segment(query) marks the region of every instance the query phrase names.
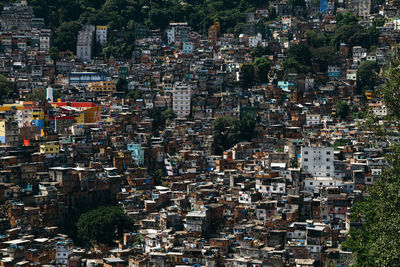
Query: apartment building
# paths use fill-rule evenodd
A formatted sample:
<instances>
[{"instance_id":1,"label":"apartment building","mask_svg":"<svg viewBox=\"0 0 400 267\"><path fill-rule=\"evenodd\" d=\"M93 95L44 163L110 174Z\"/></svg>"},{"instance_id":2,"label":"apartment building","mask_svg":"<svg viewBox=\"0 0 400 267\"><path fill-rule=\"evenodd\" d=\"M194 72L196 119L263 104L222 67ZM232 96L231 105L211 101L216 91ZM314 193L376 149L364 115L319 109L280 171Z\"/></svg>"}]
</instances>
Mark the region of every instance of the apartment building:
<instances>
[{"instance_id":1,"label":"apartment building","mask_svg":"<svg viewBox=\"0 0 400 267\"><path fill-rule=\"evenodd\" d=\"M80 30L78 34L77 47L77 58L83 60L90 60L92 57L92 52L94 35L95 27L92 25L85 25L81 31Z\"/></svg>"},{"instance_id":2,"label":"apartment building","mask_svg":"<svg viewBox=\"0 0 400 267\"><path fill-rule=\"evenodd\" d=\"M309 173L313 176L318 177L334 177L334 149L329 147L301 147L301 167L304 171Z\"/></svg>"},{"instance_id":3,"label":"apartment building","mask_svg":"<svg viewBox=\"0 0 400 267\"><path fill-rule=\"evenodd\" d=\"M172 93L173 97L173 110L177 116L177 117L181 118L186 117L190 114L191 108L191 100L192 90L191 86L183 83L175 83L173 87Z\"/></svg>"}]
</instances>

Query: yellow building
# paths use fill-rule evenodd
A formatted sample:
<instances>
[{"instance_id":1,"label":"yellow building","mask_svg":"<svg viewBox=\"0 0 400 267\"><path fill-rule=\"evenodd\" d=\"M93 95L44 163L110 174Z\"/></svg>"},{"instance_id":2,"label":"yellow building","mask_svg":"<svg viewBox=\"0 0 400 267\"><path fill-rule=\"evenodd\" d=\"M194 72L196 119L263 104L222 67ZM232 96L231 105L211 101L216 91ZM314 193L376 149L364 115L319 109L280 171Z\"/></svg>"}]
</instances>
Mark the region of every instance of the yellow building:
<instances>
[{"instance_id":1,"label":"yellow building","mask_svg":"<svg viewBox=\"0 0 400 267\"><path fill-rule=\"evenodd\" d=\"M45 154L47 156L55 156L59 154L59 144L55 142L48 142L50 143L45 143L40 145L40 152L41 154Z\"/></svg>"},{"instance_id":2,"label":"yellow building","mask_svg":"<svg viewBox=\"0 0 400 267\"><path fill-rule=\"evenodd\" d=\"M89 83L88 88L90 92L103 93L114 92L115 90L115 85L113 81L102 81L98 82L95 82Z\"/></svg>"}]
</instances>

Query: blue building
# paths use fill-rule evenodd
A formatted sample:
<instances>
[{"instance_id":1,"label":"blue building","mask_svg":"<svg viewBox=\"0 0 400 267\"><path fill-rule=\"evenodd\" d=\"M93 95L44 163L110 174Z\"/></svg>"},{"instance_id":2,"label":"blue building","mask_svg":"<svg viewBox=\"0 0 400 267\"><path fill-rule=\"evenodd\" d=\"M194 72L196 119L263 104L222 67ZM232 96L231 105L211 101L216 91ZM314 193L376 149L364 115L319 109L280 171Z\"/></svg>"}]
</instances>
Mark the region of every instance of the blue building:
<instances>
[{"instance_id":1,"label":"blue building","mask_svg":"<svg viewBox=\"0 0 400 267\"><path fill-rule=\"evenodd\" d=\"M331 66L333 65L329 66L328 67L328 77L331 79L337 79L339 78L341 73L340 68L341 67L335 66Z\"/></svg>"},{"instance_id":2,"label":"blue building","mask_svg":"<svg viewBox=\"0 0 400 267\"><path fill-rule=\"evenodd\" d=\"M322 13L326 13L328 8L328 0L320 0L320 12Z\"/></svg>"},{"instance_id":3,"label":"blue building","mask_svg":"<svg viewBox=\"0 0 400 267\"><path fill-rule=\"evenodd\" d=\"M192 54L193 50L193 43L191 42L183 42L183 53L186 54Z\"/></svg>"},{"instance_id":4,"label":"blue building","mask_svg":"<svg viewBox=\"0 0 400 267\"><path fill-rule=\"evenodd\" d=\"M68 77L69 85L80 86L88 86L89 83L94 82L106 81L106 76L104 73L96 72L71 72Z\"/></svg>"},{"instance_id":5,"label":"blue building","mask_svg":"<svg viewBox=\"0 0 400 267\"><path fill-rule=\"evenodd\" d=\"M139 144L132 143L127 145L127 150L131 152L132 156L132 160L133 158L137 163L139 165L143 165L144 163L144 150L141 146L140 144Z\"/></svg>"}]
</instances>

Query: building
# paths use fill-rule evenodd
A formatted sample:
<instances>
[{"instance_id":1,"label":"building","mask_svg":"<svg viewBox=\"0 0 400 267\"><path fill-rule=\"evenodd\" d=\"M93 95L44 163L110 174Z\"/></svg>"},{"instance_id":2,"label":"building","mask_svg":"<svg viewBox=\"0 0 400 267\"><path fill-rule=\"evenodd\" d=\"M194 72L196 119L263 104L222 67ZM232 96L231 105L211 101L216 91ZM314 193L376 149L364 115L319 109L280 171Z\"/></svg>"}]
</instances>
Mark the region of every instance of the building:
<instances>
[{"instance_id":1,"label":"building","mask_svg":"<svg viewBox=\"0 0 400 267\"><path fill-rule=\"evenodd\" d=\"M46 157L53 157L58 155L59 154L59 150L60 148L58 142L46 142L48 143L41 144L40 147L40 153L46 155Z\"/></svg>"},{"instance_id":2,"label":"building","mask_svg":"<svg viewBox=\"0 0 400 267\"><path fill-rule=\"evenodd\" d=\"M202 210L200 211L191 211L187 213L185 220L184 226L186 231L190 232L199 233L203 233L207 231L209 226L209 219L207 215L207 211L206 210Z\"/></svg>"},{"instance_id":3,"label":"building","mask_svg":"<svg viewBox=\"0 0 400 267\"><path fill-rule=\"evenodd\" d=\"M106 45L107 41L107 30L108 30L107 26L98 26L100 25L96 26L96 42L100 44L102 46Z\"/></svg>"},{"instance_id":4,"label":"building","mask_svg":"<svg viewBox=\"0 0 400 267\"><path fill-rule=\"evenodd\" d=\"M304 171L309 173L313 176L320 177L334 177L334 149L329 147L301 147L301 167Z\"/></svg>"},{"instance_id":5,"label":"building","mask_svg":"<svg viewBox=\"0 0 400 267\"><path fill-rule=\"evenodd\" d=\"M98 82L92 82L88 84L88 89L90 92L101 93L110 93L115 91L115 83L112 81L102 81Z\"/></svg>"},{"instance_id":6,"label":"building","mask_svg":"<svg viewBox=\"0 0 400 267\"><path fill-rule=\"evenodd\" d=\"M92 25L85 25L81 31L80 30L78 34L77 47L77 58L83 60L91 60L93 47L94 36L95 27Z\"/></svg>"},{"instance_id":7,"label":"building","mask_svg":"<svg viewBox=\"0 0 400 267\"><path fill-rule=\"evenodd\" d=\"M3 119L1 120L0 121L0 143L4 145L13 146L17 146L18 144L18 125L16 121L13 121L8 119Z\"/></svg>"},{"instance_id":8,"label":"building","mask_svg":"<svg viewBox=\"0 0 400 267\"><path fill-rule=\"evenodd\" d=\"M191 86L183 83L175 83L172 90L173 100L173 110L177 117L181 118L186 117L190 114L191 110L191 100L192 90Z\"/></svg>"},{"instance_id":9,"label":"building","mask_svg":"<svg viewBox=\"0 0 400 267\"><path fill-rule=\"evenodd\" d=\"M371 7L371 0L351 0L351 9L352 9L354 14L361 17L366 18L370 15Z\"/></svg>"},{"instance_id":10,"label":"building","mask_svg":"<svg viewBox=\"0 0 400 267\"><path fill-rule=\"evenodd\" d=\"M329 65L328 68L328 77L331 79L338 79L340 78L341 70L340 72L340 67L338 66L333 65Z\"/></svg>"},{"instance_id":11,"label":"building","mask_svg":"<svg viewBox=\"0 0 400 267\"><path fill-rule=\"evenodd\" d=\"M306 124L309 126L316 126L321 124L321 115L319 114L307 114L306 117Z\"/></svg>"},{"instance_id":12,"label":"building","mask_svg":"<svg viewBox=\"0 0 400 267\"><path fill-rule=\"evenodd\" d=\"M56 247L56 265L59 266L69 266L69 262L68 261L70 256L73 252L73 247L72 241L67 240L69 241L61 241L57 242Z\"/></svg>"},{"instance_id":13,"label":"building","mask_svg":"<svg viewBox=\"0 0 400 267\"><path fill-rule=\"evenodd\" d=\"M92 72L70 72L68 76L68 82L70 86L80 86L87 87L90 83L97 82L106 81L106 76L104 73Z\"/></svg>"},{"instance_id":14,"label":"building","mask_svg":"<svg viewBox=\"0 0 400 267\"><path fill-rule=\"evenodd\" d=\"M138 165L143 165L144 163L144 150L141 146L140 144L139 144L132 143L127 145L127 150L131 152L132 154L132 159L134 159Z\"/></svg>"}]
</instances>

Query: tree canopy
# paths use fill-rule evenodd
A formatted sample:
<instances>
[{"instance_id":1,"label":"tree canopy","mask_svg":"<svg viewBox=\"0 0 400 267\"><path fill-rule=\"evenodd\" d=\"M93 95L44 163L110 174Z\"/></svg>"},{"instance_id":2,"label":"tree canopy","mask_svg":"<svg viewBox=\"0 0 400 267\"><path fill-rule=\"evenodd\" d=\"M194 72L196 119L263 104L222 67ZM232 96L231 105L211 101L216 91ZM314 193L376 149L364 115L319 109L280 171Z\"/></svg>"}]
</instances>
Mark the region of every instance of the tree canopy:
<instances>
[{"instance_id":1,"label":"tree canopy","mask_svg":"<svg viewBox=\"0 0 400 267\"><path fill-rule=\"evenodd\" d=\"M400 144L395 144L390 147L386 158L389 165L380 176L375 186L368 188L368 196L361 201L355 204L351 211L351 219L352 225L350 229L350 236L343 245L343 248L349 249L356 255L356 266L398 266L398 260L400 256L400 214L399 210L400 206ZM389 116L387 116L388 122L398 125L400 118L399 100L400 76L398 69L400 65L397 55L386 71L384 75L385 82L382 86L381 95L387 107Z\"/></svg>"},{"instance_id":2,"label":"tree canopy","mask_svg":"<svg viewBox=\"0 0 400 267\"><path fill-rule=\"evenodd\" d=\"M230 148L242 140L249 141L254 137L254 130L256 123L254 119L248 116L244 116L241 120L238 120L229 116L221 116L216 119L213 123L213 128L212 132L213 136L213 143L212 147L213 149L213 153L218 155L222 154L225 150Z\"/></svg>"},{"instance_id":3,"label":"tree canopy","mask_svg":"<svg viewBox=\"0 0 400 267\"><path fill-rule=\"evenodd\" d=\"M0 92L1 96L0 101L3 102L5 98L6 99L14 96L15 93L14 88L14 83L10 81L4 76L0 74Z\"/></svg>"},{"instance_id":4,"label":"tree canopy","mask_svg":"<svg viewBox=\"0 0 400 267\"><path fill-rule=\"evenodd\" d=\"M336 103L336 117L337 117L342 120L347 118L349 114L350 109L348 104L344 101L340 100Z\"/></svg>"},{"instance_id":5,"label":"tree canopy","mask_svg":"<svg viewBox=\"0 0 400 267\"><path fill-rule=\"evenodd\" d=\"M133 223L129 216L118 206L103 206L96 209L83 214L80 217L77 224L78 236L80 242L84 245L88 245L94 242L98 244L108 245L112 245L115 240L122 238L124 231L132 230Z\"/></svg>"},{"instance_id":6,"label":"tree canopy","mask_svg":"<svg viewBox=\"0 0 400 267\"><path fill-rule=\"evenodd\" d=\"M377 85L379 76L378 77L379 71L379 65L374 61L363 61L360 65L357 72L357 87L359 91L360 92L364 90L373 90L376 85Z\"/></svg>"},{"instance_id":7,"label":"tree canopy","mask_svg":"<svg viewBox=\"0 0 400 267\"><path fill-rule=\"evenodd\" d=\"M254 64L256 68L256 78L259 83L264 83L268 81L268 74L271 68L271 64L272 65L270 61L263 57L259 57L255 59Z\"/></svg>"}]
</instances>

